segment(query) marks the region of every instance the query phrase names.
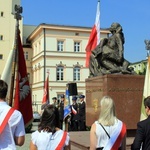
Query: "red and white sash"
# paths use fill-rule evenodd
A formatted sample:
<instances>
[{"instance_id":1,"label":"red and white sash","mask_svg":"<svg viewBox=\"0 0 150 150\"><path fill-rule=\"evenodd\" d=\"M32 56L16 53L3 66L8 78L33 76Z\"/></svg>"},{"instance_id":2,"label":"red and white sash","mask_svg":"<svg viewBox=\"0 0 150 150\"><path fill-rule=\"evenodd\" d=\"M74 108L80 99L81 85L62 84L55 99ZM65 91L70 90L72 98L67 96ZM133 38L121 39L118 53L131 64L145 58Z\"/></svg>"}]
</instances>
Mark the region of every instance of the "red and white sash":
<instances>
[{"instance_id":1,"label":"red and white sash","mask_svg":"<svg viewBox=\"0 0 150 150\"><path fill-rule=\"evenodd\" d=\"M103 150L117 150L120 146L121 142L123 139L126 133L126 126L122 121L118 120L118 124L116 128L116 130L114 130L114 131L110 136L110 138Z\"/></svg>"},{"instance_id":2,"label":"red and white sash","mask_svg":"<svg viewBox=\"0 0 150 150\"><path fill-rule=\"evenodd\" d=\"M72 105L72 113L76 115L77 113L77 112Z\"/></svg>"},{"instance_id":3,"label":"red and white sash","mask_svg":"<svg viewBox=\"0 0 150 150\"><path fill-rule=\"evenodd\" d=\"M6 116L4 116L3 120L0 126L0 135L2 133L6 126L8 122L8 121L15 109L14 108L10 108L7 113Z\"/></svg>"},{"instance_id":4,"label":"red and white sash","mask_svg":"<svg viewBox=\"0 0 150 150\"><path fill-rule=\"evenodd\" d=\"M67 133L68 132L64 131L62 138L60 142L56 148L55 150L61 150L65 144L66 139L67 135Z\"/></svg>"}]
</instances>

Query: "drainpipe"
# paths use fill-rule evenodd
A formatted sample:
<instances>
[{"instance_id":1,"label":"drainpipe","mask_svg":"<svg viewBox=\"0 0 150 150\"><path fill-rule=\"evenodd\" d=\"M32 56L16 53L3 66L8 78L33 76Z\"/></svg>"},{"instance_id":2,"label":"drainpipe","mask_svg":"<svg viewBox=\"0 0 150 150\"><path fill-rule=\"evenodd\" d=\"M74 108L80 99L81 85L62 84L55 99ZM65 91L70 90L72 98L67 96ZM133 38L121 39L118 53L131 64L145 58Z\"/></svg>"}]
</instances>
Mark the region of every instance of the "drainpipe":
<instances>
[{"instance_id":1,"label":"drainpipe","mask_svg":"<svg viewBox=\"0 0 150 150\"><path fill-rule=\"evenodd\" d=\"M44 38L44 82L45 84L45 80L46 70L46 41L45 32L45 28L43 28Z\"/></svg>"}]
</instances>

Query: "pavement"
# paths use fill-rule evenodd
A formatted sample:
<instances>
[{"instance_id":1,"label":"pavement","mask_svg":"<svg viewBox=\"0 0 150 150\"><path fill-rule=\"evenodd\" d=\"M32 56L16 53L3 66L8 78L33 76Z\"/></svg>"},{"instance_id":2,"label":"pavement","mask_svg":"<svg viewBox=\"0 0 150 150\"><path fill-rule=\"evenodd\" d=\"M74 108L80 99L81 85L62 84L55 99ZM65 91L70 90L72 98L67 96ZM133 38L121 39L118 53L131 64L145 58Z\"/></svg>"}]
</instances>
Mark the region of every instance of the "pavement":
<instances>
[{"instance_id":1,"label":"pavement","mask_svg":"<svg viewBox=\"0 0 150 150\"><path fill-rule=\"evenodd\" d=\"M26 134L25 139L25 144L22 146L21 147L17 146L17 150L29 150L30 141L31 137L31 133L27 133L29 134Z\"/></svg>"},{"instance_id":2,"label":"pavement","mask_svg":"<svg viewBox=\"0 0 150 150\"><path fill-rule=\"evenodd\" d=\"M133 143L134 137L127 137L126 140L126 150L131 150L131 144Z\"/></svg>"},{"instance_id":3,"label":"pavement","mask_svg":"<svg viewBox=\"0 0 150 150\"><path fill-rule=\"evenodd\" d=\"M37 130L39 122L33 122L33 126L30 133L26 133L25 137L25 141L24 145L20 147L18 146L17 145L17 150L29 150L29 148L31 137L31 133L35 131L36 130Z\"/></svg>"}]
</instances>

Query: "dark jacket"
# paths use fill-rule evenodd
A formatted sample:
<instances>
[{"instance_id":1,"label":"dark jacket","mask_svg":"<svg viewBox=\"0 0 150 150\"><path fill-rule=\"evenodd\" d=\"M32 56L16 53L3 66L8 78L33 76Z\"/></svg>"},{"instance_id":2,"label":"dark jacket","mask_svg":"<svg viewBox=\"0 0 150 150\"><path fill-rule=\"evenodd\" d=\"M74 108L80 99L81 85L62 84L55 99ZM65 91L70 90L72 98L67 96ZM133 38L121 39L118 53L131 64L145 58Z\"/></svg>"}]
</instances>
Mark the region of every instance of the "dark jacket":
<instances>
[{"instance_id":1,"label":"dark jacket","mask_svg":"<svg viewBox=\"0 0 150 150\"><path fill-rule=\"evenodd\" d=\"M79 103L79 120L85 120L85 115L86 109L85 111L86 107L84 100L82 103Z\"/></svg>"},{"instance_id":2,"label":"dark jacket","mask_svg":"<svg viewBox=\"0 0 150 150\"><path fill-rule=\"evenodd\" d=\"M78 111L78 104L76 103L74 104L72 104L71 107L71 119L72 121L79 120ZM74 114L72 111L72 106L77 112L77 114Z\"/></svg>"},{"instance_id":3,"label":"dark jacket","mask_svg":"<svg viewBox=\"0 0 150 150\"><path fill-rule=\"evenodd\" d=\"M148 116L148 118L144 120L137 123L137 129L134 141L132 145L131 146L131 150L140 150L142 144L142 150L150 150L150 116Z\"/></svg>"},{"instance_id":4,"label":"dark jacket","mask_svg":"<svg viewBox=\"0 0 150 150\"><path fill-rule=\"evenodd\" d=\"M61 101L59 105L59 120L63 120L64 118L64 102Z\"/></svg>"}]
</instances>

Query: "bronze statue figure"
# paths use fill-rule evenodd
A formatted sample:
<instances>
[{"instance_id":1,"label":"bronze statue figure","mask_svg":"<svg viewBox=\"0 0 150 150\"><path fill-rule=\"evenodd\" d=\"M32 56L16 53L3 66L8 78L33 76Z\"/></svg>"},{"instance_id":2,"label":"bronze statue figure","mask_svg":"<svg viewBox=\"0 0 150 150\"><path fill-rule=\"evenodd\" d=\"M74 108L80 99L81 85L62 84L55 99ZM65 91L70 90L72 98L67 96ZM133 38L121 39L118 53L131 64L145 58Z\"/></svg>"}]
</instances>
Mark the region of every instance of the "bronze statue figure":
<instances>
[{"instance_id":1,"label":"bronze statue figure","mask_svg":"<svg viewBox=\"0 0 150 150\"><path fill-rule=\"evenodd\" d=\"M150 50L150 40L146 40L144 41L146 45L146 50Z\"/></svg>"},{"instance_id":2,"label":"bronze statue figure","mask_svg":"<svg viewBox=\"0 0 150 150\"><path fill-rule=\"evenodd\" d=\"M118 23L112 23L111 27L109 29L111 33L111 36L107 38L105 38L101 40L99 45L92 51L90 58L90 63L89 67L90 73L90 77L101 75L117 73L124 74L134 74L134 72L132 68L128 68L128 67L130 64L124 57L124 46L123 46L125 42L124 35L122 31L122 26Z\"/></svg>"}]
</instances>

